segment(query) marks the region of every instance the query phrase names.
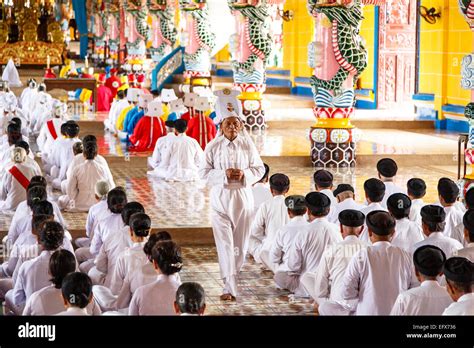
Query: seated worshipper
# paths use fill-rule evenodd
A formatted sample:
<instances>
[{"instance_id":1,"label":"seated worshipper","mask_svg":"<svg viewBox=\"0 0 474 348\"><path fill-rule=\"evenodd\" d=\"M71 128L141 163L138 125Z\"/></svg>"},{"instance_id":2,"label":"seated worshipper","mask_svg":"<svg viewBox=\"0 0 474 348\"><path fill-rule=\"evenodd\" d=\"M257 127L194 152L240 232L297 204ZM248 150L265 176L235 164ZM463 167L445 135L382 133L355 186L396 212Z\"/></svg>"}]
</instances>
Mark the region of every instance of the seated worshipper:
<instances>
[{"instance_id":1,"label":"seated worshipper","mask_svg":"<svg viewBox=\"0 0 474 348\"><path fill-rule=\"evenodd\" d=\"M372 178L364 181L364 188L366 199L368 205L359 210L366 216L372 211L378 210L382 210L386 211L386 209L381 203L385 195L385 191L386 187L382 181L378 179ZM361 240L370 244L367 226L366 225L360 237Z\"/></svg>"},{"instance_id":2,"label":"seated worshipper","mask_svg":"<svg viewBox=\"0 0 474 348\"><path fill-rule=\"evenodd\" d=\"M439 284L437 278L443 273L443 265L446 260L445 255L441 249L437 247L429 245L425 245L416 250L413 256L413 260L415 267L415 273L418 280L422 285L408 290L399 294L390 314L393 315L434 315L439 316L453 302L451 298L444 287Z\"/></svg>"},{"instance_id":3,"label":"seated worshipper","mask_svg":"<svg viewBox=\"0 0 474 348\"><path fill-rule=\"evenodd\" d=\"M395 193L390 196L387 201L388 212L394 217L396 221L395 233L391 242L393 246L399 247L408 252L410 252L415 244L425 239L421 229L415 222L409 220L408 216L411 208L411 202L408 196L402 193Z\"/></svg>"},{"instance_id":4,"label":"seated worshipper","mask_svg":"<svg viewBox=\"0 0 474 348\"><path fill-rule=\"evenodd\" d=\"M333 195L336 199L336 203L334 211L334 214L339 215L341 211L349 209L354 210L360 210L365 207L355 201L355 193L354 189L351 185L347 184L339 184L333 192Z\"/></svg>"},{"instance_id":5,"label":"seated worshipper","mask_svg":"<svg viewBox=\"0 0 474 348\"><path fill-rule=\"evenodd\" d=\"M35 97L38 92L37 88L38 86L37 82L34 78L30 78L27 82L27 86L22 92L19 99L20 104L22 109L26 111L27 115L29 113L30 107L31 106L29 106L31 102Z\"/></svg>"},{"instance_id":6,"label":"seated worshipper","mask_svg":"<svg viewBox=\"0 0 474 348\"><path fill-rule=\"evenodd\" d=\"M184 96L183 100L183 104L187 109L187 111L181 115L181 119L183 119L189 122L194 116L194 107L195 99L199 96L195 93L185 93Z\"/></svg>"},{"instance_id":7,"label":"seated worshipper","mask_svg":"<svg viewBox=\"0 0 474 348\"><path fill-rule=\"evenodd\" d=\"M97 91L96 89L98 103L97 104L97 111L100 112L109 112L113 99L113 94L110 88L105 85L106 80L106 76L102 73L103 74L99 74L97 81L98 82Z\"/></svg>"},{"instance_id":8,"label":"seated worshipper","mask_svg":"<svg viewBox=\"0 0 474 348\"><path fill-rule=\"evenodd\" d=\"M266 259L269 259L270 250L275 241L277 233L282 227L288 223L289 219L287 206L285 204L285 196L288 192L290 187L290 179L284 174L278 173L270 176L270 188L273 198L265 202L259 207L251 226L248 253L254 258L257 263L262 263L261 255L266 254Z\"/></svg>"},{"instance_id":9,"label":"seated worshipper","mask_svg":"<svg viewBox=\"0 0 474 348\"><path fill-rule=\"evenodd\" d=\"M302 285L309 294L318 304L318 311L320 315L348 315L349 311L350 305L345 305L342 293L344 277L345 272L353 256L361 250L366 248L367 244L359 240L359 236L362 231L365 221L365 216L360 211L347 209L339 213L340 230L343 241L328 247L323 254L318 267L314 273L310 272L305 273L301 279Z\"/></svg>"},{"instance_id":10,"label":"seated worshipper","mask_svg":"<svg viewBox=\"0 0 474 348\"><path fill-rule=\"evenodd\" d=\"M4 213L13 212L22 201L26 200L26 190L32 177L38 174L35 168L25 162L27 157L26 152L23 148L15 147L11 153L11 158L12 164L5 168L6 172L4 173L0 188L0 212Z\"/></svg>"},{"instance_id":11,"label":"seated worshipper","mask_svg":"<svg viewBox=\"0 0 474 348\"><path fill-rule=\"evenodd\" d=\"M351 311L355 309L356 315L389 315L399 294L415 286L412 279L414 278L412 261L409 253L400 248L391 245L390 241L395 231L396 220L386 211L377 210L370 213L365 217L369 235L372 245L362 249L353 256L346 270L341 291L343 300L347 303L356 302L356 308L351 308Z\"/></svg>"},{"instance_id":12,"label":"seated worshipper","mask_svg":"<svg viewBox=\"0 0 474 348\"><path fill-rule=\"evenodd\" d=\"M335 208L337 201L332 191L333 187L333 175L329 171L322 169L315 171L313 178L316 192L320 192L326 195L331 201L331 205L330 212L328 216L328 220L332 223L336 223L338 220L338 216L336 215Z\"/></svg>"},{"instance_id":13,"label":"seated worshipper","mask_svg":"<svg viewBox=\"0 0 474 348\"><path fill-rule=\"evenodd\" d=\"M64 302L61 289L63 280L68 274L76 271L76 260L73 253L67 250L56 250L51 256L49 263L49 272L51 284L33 293L27 301L22 315L26 316L53 315L60 313L64 310ZM87 307L87 312L92 315L100 315L101 311L98 305L93 300Z\"/></svg>"},{"instance_id":14,"label":"seated worshipper","mask_svg":"<svg viewBox=\"0 0 474 348\"><path fill-rule=\"evenodd\" d=\"M50 160L52 166L50 172L50 177L52 181L56 179L59 185L66 177L67 171L74 157L74 154L72 148L75 143L80 142L78 138L79 132L79 125L74 121L67 121L65 128L65 138L59 138L53 143L50 155L48 159Z\"/></svg>"},{"instance_id":15,"label":"seated worshipper","mask_svg":"<svg viewBox=\"0 0 474 348\"><path fill-rule=\"evenodd\" d=\"M181 119L174 122L174 129L176 136L175 138L168 147L162 158L162 163L160 163L160 167L156 168L153 172L149 172L150 175L170 181L179 181L183 182L190 181L195 181L199 180L199 166L204 158L204 153L196 140L186 135L187 123L186 121Z\"/></svg>"},{"instance_id":16,"label":"seated worshipper","mask_svg":"<svg viewBox=\"0 0 474 348\"><path fill-rule=\"evenodd\" d=\"M5 126L5 122L9 122L14 118L19 118L21 121L22 129L22 133L27 137L29 133L28 124L28 118L21 109L17 107L17 100L15 96L9 94L4 96L3 113L3 126Z\"/></svg>"},{"instance_id":17,"label":"seated worshipper","mask_svg":"<svg viewBox=\"0 0 474 348\"><path fill-rule=\"evenodd\" d=\"M121 140L126 141L126 135L124 127L124 123L126 118L129 113L134 113L138 109L138 105L137 107L139 96L144 93L140 89L134 88L129 88L127 91L127 99L130 105L124 108L123 108L119 115L118 114L117 120L115 126L117 132Z\"/></svg>"},{"instance_id":18,"label":"seated worshipper","mask_svg":"<svg viewBox=\"0 0 474 348\"><path fill-rule=\"evenodd\" d=\"M456 256L464 257L468 259L472 262L474 262L474 210L470 209L464 214L463 221L464 235L466 247L456 252L455 255ZM469 191L474 191L473 189Z\"/></svg>"},{"instance_id":19,"label":"seated worshipper","mask_svg":"<svg viewBox=\"0 0 474 348\"><path fill-rule=\"evenodd\" d=\"M2 152L10 146L8 139L8 135L7 128L9 124L13 124L17 125L21 134L21 138L20 141L22 140L26 142L27 143L29 143L29 139L27 135L25 135L25 128L23 128L23 124L20 118L16 117L12 117L8 122L5 128L6 133L1 136L0 139L0 151L3 151ZM0 133L3 133L3 129L2 131ZM18 129L15 130L18 132Z\"/></svg>"},{"instance_id":20,"label":"seated worshipper","mask_svg":"<svg viewBox=\"0 0 474 348\"><path fill-rule=\"evenodd\" d=\"M112 92L112 97L115 98L118 92L122 86L123 86L122 81L120 76L117 76L118 70L119 69L113 68L112 68L107 75L106 82L105 80L105 84Z\"/></svg>"},{"instance_id":21,"label":"seated worshipper","mask_svg":"<svg viewBox=\"0 0 474 348\"><path fill-rule=\"evenodd\" d=\"M53 101L52 96L45 92L40 92L37 98L35 103L35 107L30 111L30 118L29 123L30 121L29 127L32 134L38 135L40 131L42 126L46 123L46 121L52 118L52 105Z\"/></svg>"},{"instance_id":22,"label":"seated worshipper","mask_svg":"<svg viewBox=\"0 0 474 348\"><path fill-rule=\"evenodd\" d=\"M452 187L452 183L456 184L453 180L449 178L443 177L438 180L438 197L440 194L440 188L445 190L448 189L449 191L449 187ZM466 208L462 202L457 199L457 196L456 199L453 204L453 208L454 207L459 210L463 213L466 211ZM436 205L443 206L443 205L440 200L438 202L434 203Z\"/></svg>"},{"instance_id":23,"label":"seated worshipper","mask_svg":"<svg viewBox=\"0 0 474 348\"><path fill-rule=\"evenodd\" d=\"M42 125L38 136L36 140L39 149L41 153L42 158L47 158L51 152L52 146L55 140L61 136L61 126L64 122L64 113L61 105L55 109L53 114L54 116L53 118L48 120Z\"/></svg>"},{"instance_id":24,"label":"seated worshipper","mask_svg":"<svg viewBox=\"0 0 474 348\"><path fill-rule=\"evenodd\" d=\"M77 153L77 155L75 150L75 156L70 165L66 174L66 180L61 181L61 189L63 193L66 193L66 190L68 178L70 178L74 170L78 165L83 164L86 160L83 154L83 151ZM107 181L111 183L113 188L115 185L113 177L108 164L105 158L101 155L97 154L95 158L95 162L99 163L106 171L107 175ZM97 138L93 135L85 135L81 143L85 144L92 141L97 147Z\"/></svg>"},{"instance_id":25,"label":"seated worshipper","mask_svg":"<svg viewBox=\"0 0 474 348\"><path fill-rule=\"evenodd\" d=\"M123 226L121 229L114 230L108 229L102 235L102 245L97 255L94 260L94 267L91 268L88 273L95 285L103 285L106 287L110 287L116 262L118 257L122 252L124 250L132 245L132 241L130 237L130 229L129 224L132 215L136 213L144 213L144 208L139 202L128 202L121 211Z\"/></svg>"},{"instance_id":26,"label":"seated worshipper","mask_svg":"<svg viewBox=\"0 0 474 348\"><path fill-rule=\"evenodd\" d=\"M143 286L139 288L134 292L129 308L129 315L175 315L174 304L177 289L181 286L181 281L177 279L174 275L182 269L182 259L180 247L172 241L161 241L153 246L152 255L153 265L158 276L155 282Z\"/></svg>"},{"instance_id":27,"label":"seated worshipper","mask_svg":"<svg viewBox=\"0 0 474 348\"><path fill-rule=\"evenodd\" d=\"M380 160L379 160L377 164L378 178L384 183L385 187L385 194L381 202L384 209L387 208L386 204L388 197L394 193L403 193L403 189L394 183L396 175L398 170L398 166L394 160L390 158L385 158Z\"/></svg>"},{"instance_id":28,"label":"seated worshipper","mask_svg":"<svg viewBox=\"0 0 474 348\"><path fill-rule=\"evenodd\" d=\"M23 311L27 300L33 293L49 285L50 276L48 273L50 256L63 245L64 239L64 231L62 227L59 223L52 221L47 221L41 225L38 237L38 242L40 246L40 255L28 261L23 262L18 271L18 275L14 281L14 288L5 295L5 305L7 313L11 312L16 315L20 315Z\"/></svg>"},{"instance_id":29,"label":"seated worshipper","mask_svg":"<svg viewBox=\"0 0 474 348\"><path fill-rule=\"evenodd\" d=\"M310 224L305 228L298 232L294 239L294 243L290 248L288 252L288 271L276 271L274 278L277 287L288 290L298 296L307 297L308 295L301 282L301 277L308 272L315 273L322 256L327 247L340 241L341 237L335 226L327 221L331 202L327 196L318 192L313 192L306 195L305 200L307 207Z\"/></svg>"},{"instance_id":30,"label":"seated worshipper","mask_svg":"<svg viewBox=\"0 0 474 348\"><path fill-rule=\"evenodd\" d=\"M47 202L47 194L46 190L43 186L30 184L27 189L27 199L19 204L12 219L7 237L8 243L13 244L22 232L31 229L31 217L33 214L33 208L38 202ZM55 220L59 222L64 221L59 209L55 202L50 202L53 210L52 214L55 216Z\"/></svg>"},{"instance_id":31,"label":"seated worshipper","mask_svg":"<svg viewBox=\"0 0 474 348\"><path fill-rule=\"evenodd\" d=\"M114 268L111 272L112 278L109 289L108 287L97 285L93 288L94 295L103 310L119 310L128 314L128 307L134 291L139 287L150 283L156 280L156 274L145 252L152 248L159 238L163 240L171 240L171 237L167 238L161 234L155 237L151 237L150 245L147 240L151 230L151 220L148 215L141 213L134 213L130 219L130 227L128 231L131 239L131 246L124 248L119 254L116 260Z\"/></svg>"},{"instance_id":32,"label":"seated worshipper","mask_svg":"<svg viewBox=\"0 0 474 348\"><path fill-rule=\"evenodd\" d=\"M206 148L207 144L213 140L216 136L217 131L213 120L203 114L210 109L209 97L196 97L194 104L194 117L191 118L188 123L188 128L186 134L191 137L195 139L199 144L203 150Z\"/></svg>"},{"instance_id":33,"label":"seated worshipper","mask_svg":"<svg viewBox=\"0 0 474 348\"><path fill-rule=\"evenodd\" d=\"M153 170L148 172L148 174L152 173L154 169L159 168L162 170L166 170L166 168L163 164L163 156L167 153L168 149L171 144L176 138L175 130L174 128L176 119L172 121L168 120L165 123L167 134L157 140L152 156L148 158L147 162L148 164L148 168L151 168Z\"/></svg>"},{"instance_id":34,"label":"seated worshipper","mask_svg":"<svg viewBox=\"0 0 474 348\"><path fill-rule=\"evenodd\" d=\"M96 203L95 187L97 182L102 181L107 181L109 186L113 188L115 183L108 181L109 177L107 170L97 161L95 161L98 149L96 144L92 142L88 142L84 144L84 154L85 162L76 166L67 182L66 195L59 198L60 207L72 211L88 211L90 207Z\"/></svg>"},{"instance_id":35,"label":"seated worshipper","mask_svg":"<svg viewBox=\"0 0 474 348\"><path fill-rule=\"evenodd\" d=\"M289 218L289 222L284 226L278 230L275 240L271 246L270 253L262 253L261 258L262 262L266 267L274 272L289 272L288 263L289 251L298 233L308 225L305 215L307 210L304 196L292 195L285 198L285 205L286 205Z\"/></svg>"},{"instance_id":36,"label":"seated worshipper","mask_svg":"<svg viewBox=\"0 0 474 348\"><path fill-rule=\"evenodd\" d=\"M149 103L154 100L153 95L149 94L141 94L138 99L137 109L133 112L128 113L126 118L124 122L124 130L128 135L132 135L136 126L141 118L145 115L145 112Z\"/></svg>"},{"instance_id":37,"label":"seated worshipper","mask_svg":"<svg viewBox=\"0 0 474 348\"><path fill-rule=\"evenodd\" d=\"M176 293L174 305L175 310L176 314L184 316L203 316L206 308L205 299L205 292L203 288L199 283L193 282L187 282L180 285Z\"/></svg>"},{"instance_id":38,"label":"seated worshipper","mask_svg":"<svg viewBox=\"0 0 474 348\"><path fill-rule=\"evenodd\" d=\"M115 135L117 131L116 126L117 120L122 111L126 108L130 106L129 102L126 97L127 97L127 92L126 85L119 87L116 98L112 104L109 113L108 118L104 122L105 130L110 132Z\"/></svg>"},{"instance_id":39,"label":"seated worshipper","mask_svg":"<svg viewBox=\"0 0 474 348\"><path fill-rule=\"evenodd\" d=\"M107 217L99 221L94 230L92 240L91 239L90 252L93 257L97 256L103 243L103 236L109 232L107 231L118 231L123 229L124 225L121 213L124 207L127 203L127 197L124 189L120 187L115 188L110 190L107 196L107 207L111 214ZM87 272L92 266L90 263L86 266L89 268L84 268L85 265L80 264L80 270L83 272Z\"/></svg>"},{"instance_id":40,"label":"seated worshipper","mask_svg":"<svg viewBox=\"0 0 474 348\"><path fill-rule=\"evenodd\" d=\"M412 254L415 250L424 245L431 245L439 247L445 254L447 258L449 258L454 255L459 250L463 248L462 244L456 240L446 236L443 232L446 225L445 218L446 220L446 215L445 211L442 207L434 205L426 205L421 210L423 234L427 237L425 239L415 244L411 250Z\"/></svg>"},{"instance_id":41,"label":"seated worshipper","mask_svg":"<svg viewBox=\"0 0 474 348\"><path fill-rule=\"evenodd\" d=\"M163 113L162 104L159 100L155 100L148 104L147 110L144 117L141 118L134 130L134 132L129 139L131 143L130 150L138 152L152 151L154 149L157 139L166 135L166 127L164 122L160 117Z\"/></svg>"},{"instance_id":42,"label":"seated worshipper","mask_svg":"<svg viewBox=\"0 0 474 348\"><path fill-rule=\"evenodd\" d=\"M445 276L447 284L447 291L454 302L444 310L443 315L474 315L474 264L466 258L460 257L451 257L444 263L443 272Z\"/></svg>"},{"instance_id":43,"label":"seated worshipper","mask_svg":"<svg viewBox=\"0 0 474 348\"><path fill-rule=\"evenodd\" d=\"M271 193L268 181L269 181L269 177L270 169L268 165L264 163L265 170L265 174L263 176L259 181L252 185L252 191L254 199L254 207L256 213L261 204L266 201L273 197Z\"/></svg>"},{"instance_id":44,"label":"seated worshipper","mask_svg":"<svg viewBox=\"0 0 474 348\"><path fill-rule=\"evenodd\" d=\"M18 71L12 58L9 58L8 62L3 71L2 75L2 79L3 81L7 81L9 86L14 87L20 87L23 85L20 79Z\"/></svg>"},{"instance_id":45,"label":"seated worshipper","mask_svg":"<svg viewBox=\"0 0 474 348\"><path fill-rule=\"evenodd\" d=\"M467 211L474 209L474 188L471 187L464 195L464 204L467 210L463 215L463 222L457 225L452 231L452 238L453 238L461 242L465 248L468 248L469 241L468 236L466 233L464 221ZM471 239L471 243L472 241L474 239ZM465 256L469 259L471 258Z\"/></svg>"},{"instance_id":46,"label":"seated worshipper","mask_svg":"<svg viewBox=\"0 0 474 348\"><path fill-rule=\"evenodd\" d=\"M444 177L445 180L440 180L438 184L438 191L440 203L446 213L446 217L445 221L446 225L443 233L446 236L452 238L456 240L462 244L464 243L464 235L461 230L455 228L459 225L462 224L464 212L455 207L456 202L460 192L458 185L453 181Z\"/></svg>"},{"instance_id":47,"label":"seated worshipper","mask_svg":"<svg viewBox=\"0 0 474 348\"><path fill-rule=\"evenodd\" d=\"M29 144L23 140L19 140L15 145L15 147L20 147L24 149L27 155L25 160L25 164L26 164L36 169L35 170L36 175L41 175L41 169L38 163L34 158L34 156L30 150Z\"/></svg>"},{"instance_id":48,"label":"seated worshipper","mask_svg":"<svg viewBox=\"0 0 474 348\"><path fill-rule=\"evenodd\" d=\"M100 220L110 215L107 205L107 195L110 190L109 182L101 180L95 184L95 195L96 203L90 207L87 218L86 223L86 237L80 237L75 240L75 245L79 248L85 248L89 249L91 241L95 227ZM77 249L76 254L77 256ZM92 256L88 257L91 258Z\"/></svg>"},{"instance_id":49,"label":"seated worshipper","mask_svg":"<svg viewBox=\"0 0 474 348\"><path fill-rule=\"evenodd\" d=\"M60 129L60 134L58 138L54 141L52 143L49 151L48 154L45 154L41 153L41 159L43 166L44 171L48 174L53 166L53 165L51 157L51 152L54 144L61 139L65 138L66 136L66 129L68 126L65 122L61 124ZM76 142L73 146L73 152L77 152L77 147L75 151L74 149L74 145L80 142Z\"/></svg>"},{"instance_id":50,"label":"seated worshipper","mask_svg":"<svg viewBox=\"0 0 474 348\"><path fill-rule=\"evenodd\" d=\"M409 219L417 223L417 225L421 226L421 215L420 213L421 209L425 204L423 198L426 193L426 185L423 179L416 178L411 178L407 183L407 194L411 200L412 204L410 210Z\"/></svg>"},{"instance_id":51,"label":"seated worshipper","mask_svg":"<svg viewBox=\"0 0 474 348\"><path fill-rule=\"evenodd\" d=\"M22 136L20 131L20 127L16 124L10 123L7 127L7 142L1 147L0 152L0 168L2 172L0 172L0 177L4 174L3 172L5 168L11 160L12 152L15 147L16 143L22 140Z\"/></svg>"},{"instance_id":52,"label":"seated worshipper","mask_svg":"<svg viewBox=\"0 0 474 348\"><path fill-rule=\"evenodd\" d=\"M63 303L66 310L55 315L62 316L84 316L89 315L87 309L93 300L92 285L91 279L86 274L79 272L73 272L66 275L62 283L61 288Z\"/></svg>"}]
</instances>

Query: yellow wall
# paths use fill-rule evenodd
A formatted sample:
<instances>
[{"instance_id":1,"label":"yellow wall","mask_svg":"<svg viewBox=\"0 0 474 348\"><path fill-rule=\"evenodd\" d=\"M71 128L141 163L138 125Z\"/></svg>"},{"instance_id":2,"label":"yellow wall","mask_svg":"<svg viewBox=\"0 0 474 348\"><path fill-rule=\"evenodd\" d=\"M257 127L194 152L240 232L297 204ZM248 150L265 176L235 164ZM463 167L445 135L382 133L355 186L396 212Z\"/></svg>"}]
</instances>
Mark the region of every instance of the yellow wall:
<instances>
[{"instance_id":1,"label":"yellow wall","mask_svg":"<svg viewBox=\"0 0 474 348\"><path fill-rule=\"evenodd\" d=\"M314 30L314 22L312 18L308 13L305 0L287 0L285 3L285 10L292 10L294 13L294 17L292 21L284 22L283 27L284 36L283 39L283 68L290 70L292 79L295 77L307 77L311 76L312 72L308 65L307 50L309 43L313 40Z\"/></svg>"},{"instance_id":2,"label":"yellow wall","mask_svg":"<svg viewBox=\"0 0 474 348\"><path fill-rule=\"evenodd\" d=\"M419 93L431 93L435 94L435 109L440 112L443 105L448 104L452 104L464 106L470 101L470 92L460 87L461 73L461 62L464 55L473 51L473 43L471 31L460 12L457 0L422 0L422 6L429 8L433 7L441 11L441 19L435 24L429 24L423 19L421 19L420 26L420 70Z\"/></svg>"},{"instance_id":3,"label":"yellow wall","mask_svg":"<svg viewBox=\"0 0 474 348\"><path fill-rule=\"evenodd\" d=\"M361 25L360 34L363 38L368 54L368 65L360 77L361 88L368 89L375 89L373 76L374 72L374 36L375 14L375 6L365 6L363 10L364 19Z\"/></svg>"}]
</instances>

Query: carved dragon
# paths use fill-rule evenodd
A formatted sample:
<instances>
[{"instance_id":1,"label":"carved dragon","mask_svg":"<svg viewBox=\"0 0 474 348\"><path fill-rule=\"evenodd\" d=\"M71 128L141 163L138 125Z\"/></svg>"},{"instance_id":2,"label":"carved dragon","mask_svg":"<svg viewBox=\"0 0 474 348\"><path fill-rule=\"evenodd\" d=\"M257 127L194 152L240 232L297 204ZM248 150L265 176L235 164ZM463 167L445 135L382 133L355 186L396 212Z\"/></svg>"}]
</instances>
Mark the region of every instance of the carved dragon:
<instances>
[{"instance_id":1,"label":"carved dragon","mask_svg":"<svg viewBox=\"0 0 474 348\"><path fill-rule=\"evenodd\" d=\"M174 8L168 5L166 0L148 0L148 7L150 14L154 16L158 19L159 23L157 29L156 35L158 35L160 43L158 47L152 47L150 50L153 55L160 57L164 56L166 54L167 48L173 48L176 42L177 38L177 31L174 24Z\"/></svg>"}]
</instances>

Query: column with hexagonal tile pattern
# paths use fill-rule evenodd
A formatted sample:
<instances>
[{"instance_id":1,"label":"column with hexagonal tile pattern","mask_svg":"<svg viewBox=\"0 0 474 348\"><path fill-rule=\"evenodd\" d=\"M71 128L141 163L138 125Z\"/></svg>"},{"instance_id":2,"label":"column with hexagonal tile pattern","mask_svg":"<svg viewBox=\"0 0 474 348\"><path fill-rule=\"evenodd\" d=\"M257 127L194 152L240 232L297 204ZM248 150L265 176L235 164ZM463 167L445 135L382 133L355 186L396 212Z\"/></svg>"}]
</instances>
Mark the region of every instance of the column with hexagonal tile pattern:
<instances>
[{"instance_id":1,"label":"column with hexagonal tile pattern","mask_svg":"<svg viewBox=\"0 0 474 348\"><path fill-rule=\"evenodd\" d=\"M308 9L315 22L315 40L310 43L308 52L309 64L314 71L311 81L315 104L313 111L317 121L310 131L309 135L311 143L311 156L313 165L317 167L333 167L337 168L354 167L356 163L354 126L350 123L350 118L353 114L355 102L354 85L360 75L367 66L367 52L358 33L360 24L362 20L362 8L364 4L373 5L383 4L384 0L308 0Z\"/></svg>"}]
</instances>

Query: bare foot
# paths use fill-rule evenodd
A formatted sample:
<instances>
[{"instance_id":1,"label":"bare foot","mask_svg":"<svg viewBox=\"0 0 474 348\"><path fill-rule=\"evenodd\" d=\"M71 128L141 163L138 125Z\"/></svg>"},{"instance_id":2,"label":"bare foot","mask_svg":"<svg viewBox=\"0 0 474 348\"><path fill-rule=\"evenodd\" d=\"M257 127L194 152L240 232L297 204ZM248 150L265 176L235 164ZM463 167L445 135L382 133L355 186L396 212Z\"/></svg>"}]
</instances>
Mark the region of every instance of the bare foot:
<instances>
[{"instance_id":1,"label":"bare foot","mask_svg":"<svg viewBox=\"0 0 474 348\"><path fill-rule=\"evenodd\" d=\"M229 293L225 293L227 294L223 294L220 296L220 300L225 301L236 301L236 297L235 297Z\"/></svg>"}]
</instances>

